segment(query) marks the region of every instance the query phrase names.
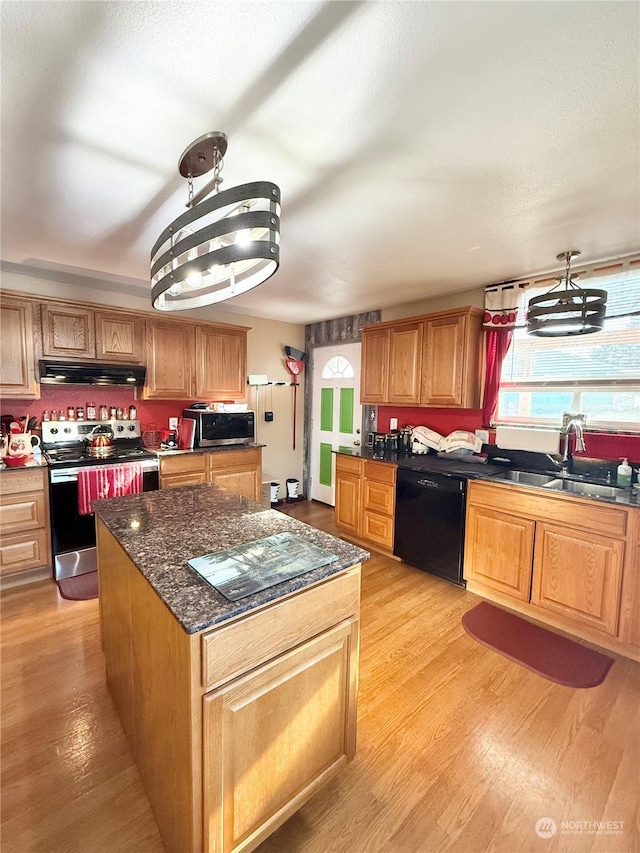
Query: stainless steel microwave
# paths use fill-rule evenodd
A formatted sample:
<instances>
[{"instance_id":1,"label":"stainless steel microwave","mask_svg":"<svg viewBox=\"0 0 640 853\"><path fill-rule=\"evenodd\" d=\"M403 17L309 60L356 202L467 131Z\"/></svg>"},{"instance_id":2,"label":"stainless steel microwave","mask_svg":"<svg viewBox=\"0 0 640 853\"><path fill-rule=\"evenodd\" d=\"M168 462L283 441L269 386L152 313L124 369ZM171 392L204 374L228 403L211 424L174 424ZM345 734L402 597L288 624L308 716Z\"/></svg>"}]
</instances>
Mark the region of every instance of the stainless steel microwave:
<instances>
[{"instance_id":1,"label":"stainless steel microwave","mask_svg":"<svg viewBox=\"0 0 640 853\"><path fill-rule=\"evenodd\" d=\"M255 415L253 411L237 412L215 412L192 408L183 410L183 417L195 420L194 441L194 447L222 446L227 445L249 444L255 442Z\"/></svg>"}]
</instances>

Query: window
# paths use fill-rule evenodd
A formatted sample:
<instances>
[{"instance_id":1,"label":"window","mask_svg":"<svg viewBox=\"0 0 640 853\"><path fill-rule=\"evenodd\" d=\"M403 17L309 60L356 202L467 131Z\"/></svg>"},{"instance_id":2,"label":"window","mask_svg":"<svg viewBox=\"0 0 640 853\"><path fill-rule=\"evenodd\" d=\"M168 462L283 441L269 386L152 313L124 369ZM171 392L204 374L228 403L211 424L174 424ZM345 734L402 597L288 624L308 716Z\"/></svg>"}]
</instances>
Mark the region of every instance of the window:
<instances>
[{"instance_id":1,"label":"window","mask_svg":"<svg viewBox=\"0 0 640 853\"><path fill-rule=\"evenodd\" d=\"M608 290L607 317L603 331L589 335L561 338L540 338L526 334L524 327L527 301L533 296L550 289L553 283L547 280L544 287L528 287L511 344L502 367L496 422L560 426L563 412L585 413L588 427L599 429L621 429L640 433L640 268L632 265L587 276L581 276L579 283L583 286Z\"/></svg>"},{"instance_id":2,"label":"window","mask_svg":"<svg viewBox=\"0 0 640 853\"><path fill-rule=\"evenodd\" d=\"M334 355L326 363L323 368L321 376L322 379L354 379L354 371L353 367L347 358L342 355Z\"/></svg>"}]
</instances>

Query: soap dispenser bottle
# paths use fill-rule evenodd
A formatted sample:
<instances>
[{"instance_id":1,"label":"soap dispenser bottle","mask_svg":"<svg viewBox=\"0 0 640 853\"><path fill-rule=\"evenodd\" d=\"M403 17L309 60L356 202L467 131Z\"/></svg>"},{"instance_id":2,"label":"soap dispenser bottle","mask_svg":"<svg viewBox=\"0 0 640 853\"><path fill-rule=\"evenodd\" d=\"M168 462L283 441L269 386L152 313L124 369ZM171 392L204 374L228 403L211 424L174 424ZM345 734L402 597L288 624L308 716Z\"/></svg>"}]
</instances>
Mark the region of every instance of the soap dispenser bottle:
<instances>
[{"instance_id":1,"label":"soap dispenser bottle","mask_svg":"<svg viewBox=\"0 0 640 853\"><path fill-rule=\"evenodd\" d=\"M627 487L631 486L632 476L632 469L628 462L627 458L623 458L621 463L617 468L617 486Z\"/></svg>"}]
</instances>

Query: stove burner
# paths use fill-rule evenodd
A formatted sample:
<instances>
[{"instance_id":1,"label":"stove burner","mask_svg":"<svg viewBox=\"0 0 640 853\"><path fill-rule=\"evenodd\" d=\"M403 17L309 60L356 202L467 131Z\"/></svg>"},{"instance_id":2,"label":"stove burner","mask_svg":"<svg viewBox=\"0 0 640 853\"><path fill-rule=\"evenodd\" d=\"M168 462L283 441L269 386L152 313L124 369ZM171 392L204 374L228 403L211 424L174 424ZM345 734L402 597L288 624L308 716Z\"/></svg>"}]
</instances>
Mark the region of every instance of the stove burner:
<instances>
[{"instance_id":1,"label":"stove burner","mask_svg":"<svg viewBox=\"0 0 640 853\"><path fill-rule=\"evenodd\" d=\"M46 449L44 453L50 465L75 464L99 464L109 462L149 458L154 458L155 454L140 447L122 448L114 447L110 454L96 455L87 447L77 447L75 448L53 449Z\"/></svg>"}]
</instances>

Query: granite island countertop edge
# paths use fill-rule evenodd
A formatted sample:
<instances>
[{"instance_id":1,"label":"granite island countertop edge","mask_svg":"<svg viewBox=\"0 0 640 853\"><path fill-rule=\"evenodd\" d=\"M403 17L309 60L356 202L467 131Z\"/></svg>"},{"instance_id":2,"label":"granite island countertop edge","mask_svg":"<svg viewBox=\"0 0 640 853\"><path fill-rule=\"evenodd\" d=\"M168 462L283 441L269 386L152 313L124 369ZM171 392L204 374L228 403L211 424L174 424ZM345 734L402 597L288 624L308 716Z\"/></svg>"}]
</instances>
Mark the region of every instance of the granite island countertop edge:
<instances>
[{"instance_id":1,"label":"granite island countertop edge","mask_svg":"<svg viewBox=\"0 0 640 853\"><path fill-rule=\"evenodd\" d=\"M369 552L275 510L270 509L211 484L205 484L150 492L92 502L95 512L182 627L186 633L193 634L228 621L336 575L369 558ZM291 532L336 555L337 561L234 602L230 602L188 565L188 560L281 532Z\"/></svg>"}]
</instances>

